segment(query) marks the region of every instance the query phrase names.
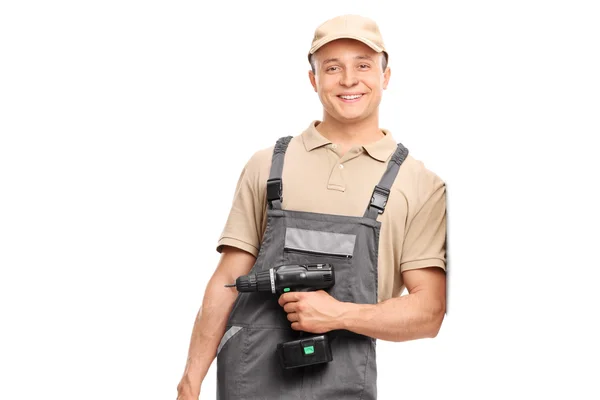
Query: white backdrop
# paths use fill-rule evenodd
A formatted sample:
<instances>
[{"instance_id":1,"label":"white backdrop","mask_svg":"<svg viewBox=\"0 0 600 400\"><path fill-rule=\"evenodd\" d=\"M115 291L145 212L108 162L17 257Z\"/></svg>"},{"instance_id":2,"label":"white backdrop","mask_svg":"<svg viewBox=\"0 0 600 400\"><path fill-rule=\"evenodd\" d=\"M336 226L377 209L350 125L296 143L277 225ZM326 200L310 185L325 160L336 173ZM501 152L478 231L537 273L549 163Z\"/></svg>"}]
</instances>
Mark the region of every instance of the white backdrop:
<instances>
[{"instance_id":1,"label":"white backdrop","mask_svg":"<svg viewBox=\"0 0 600 400\"><path fill-rule=\"evenodd\" d=\"M260 2L132 1L12 1L0 3L0 399L173 399L185 362L192 325L208 280L219 258L214 248L226 218L241 168L254 151L271 145L279 136L299 134L311 120L321 118L321 106L308 81L306 55L316 25L338 14L359 13L377 20L389 49L392 78L381 107L381 124L447 183L449 220L449 311L438 338L404 343L378 342L380 399L483 399L600 398L597 384L599 351L597 326L598 235L597 152L592 143L600 133L600 33L596 1L424 1L420 2L346 1ZM201 399L214 399L215 364L204 382Z\"/></svg>"}]
</instances>

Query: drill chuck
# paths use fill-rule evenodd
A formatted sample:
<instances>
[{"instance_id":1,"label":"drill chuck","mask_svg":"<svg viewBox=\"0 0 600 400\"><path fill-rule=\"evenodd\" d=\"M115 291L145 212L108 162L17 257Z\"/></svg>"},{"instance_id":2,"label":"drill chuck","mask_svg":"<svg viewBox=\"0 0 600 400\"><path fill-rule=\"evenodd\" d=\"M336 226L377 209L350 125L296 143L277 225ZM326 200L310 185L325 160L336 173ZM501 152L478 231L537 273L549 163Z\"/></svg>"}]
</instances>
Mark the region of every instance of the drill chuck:
<instances>
[{"instance_id":1,"label":"drill chuck","mask_svg":"<svg viewBox=\"0 0 600 400\"><path fill-rule=\"evenodd\" d=\"M262 292L267 291L271 291L271 270L267 270L269 271L264 271L253 274L244 275L237 278L235 286L239 292L254 292L258 291Z\"/></svg>"}]
</instances>

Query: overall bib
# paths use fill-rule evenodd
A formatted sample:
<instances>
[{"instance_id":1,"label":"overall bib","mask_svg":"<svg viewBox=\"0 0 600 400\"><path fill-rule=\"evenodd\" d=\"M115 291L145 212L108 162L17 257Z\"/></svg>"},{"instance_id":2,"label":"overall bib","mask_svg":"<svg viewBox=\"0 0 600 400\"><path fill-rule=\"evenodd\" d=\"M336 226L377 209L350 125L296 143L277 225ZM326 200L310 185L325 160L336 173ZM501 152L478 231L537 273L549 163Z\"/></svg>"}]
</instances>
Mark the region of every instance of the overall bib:
<instances>
[{"instance_id":1,"label":"overall bib","mask_svg":"<svg viewBox=\"0 0 600 400\"><path fill-rule=\"evenodd\" d=\"M281 368L277 352L277 344L298 339L300 333L291 329L286 313L278 303L278 296L269 292L240 292L235 302L227 323L225 332L217 351L217 400L224 400L281 400L350 400L354 399L373 400L377 397L376 339L344 330L327 332L333 357L331 362L290 369ZM335 285L326 291L339 301L366 304L376 304L378 291L378 247L381 222L376 219L384 210L391 186L408 151L402 144L398 144L379 183L374 189L371 200L365 199L366 212L360 217L286 210L282 210L282 176L285 153L292 136L279 138L274 148L270 176L267 183L267 225L256 261L250 274L282 265L316 263L331 263L334 267Z\"/></svg>"}]
</instances>

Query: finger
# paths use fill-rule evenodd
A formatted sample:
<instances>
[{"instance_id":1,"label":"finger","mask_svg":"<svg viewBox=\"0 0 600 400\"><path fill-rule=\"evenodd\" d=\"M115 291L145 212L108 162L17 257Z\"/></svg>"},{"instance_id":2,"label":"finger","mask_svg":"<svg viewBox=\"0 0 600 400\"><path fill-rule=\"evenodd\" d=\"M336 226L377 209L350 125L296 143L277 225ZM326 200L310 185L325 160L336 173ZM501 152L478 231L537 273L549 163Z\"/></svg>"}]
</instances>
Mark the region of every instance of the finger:
<instances>
[{"instance_id":1,"label":"finger","mask_svg":"<svg viewBox=\"0 0 600 400\"><path fill-rule=\"evenodd\" d=\"M291 325L291 327L292 329L297 331L301 330L300 325L300 323L298 322L293 322Z\"/></svg>"},{"instance_id":2,"label":"finger","mask_svg":"<svg viewBox=\"0 0 600 400\"><path fill-rule=\"evenodd\" d=\"M297 310L297 302L287 302L283 307L285 312L289 313L298 311Z\"/></svg>"},{"instance_id":3,"label":"finger","mask_svg":"<svg viewBox=\"0 0 600 400\"><path fill-rule=\"evenodd\" d=\"M285 293L280 296L278 301L279 305L283 307L285 304L291 301L291 296L293 293L289 292L291 293Z\"/></svg>"},{"instance_id":4,"label":"finger","mask_svg":"<svg viewBox=\"0 0 600 400\"><path fill-rule=\"evenodd\" d=\"M281 295L278 301L279 305L283 306L287 303L293 301L298 301L299 299L299 293L297 292L289 292Z\"/></svg>"},{"instance_id":5,"label":"finger","mask_svg":"<svg viewBox=\"0 0 600 400\"><path fill-rule=\"evenodd\" d=\"M299 317L297 313L291 313L287 314L287 319L291 322L295 322L299 321Z\"/></svg>"}]
</instances>

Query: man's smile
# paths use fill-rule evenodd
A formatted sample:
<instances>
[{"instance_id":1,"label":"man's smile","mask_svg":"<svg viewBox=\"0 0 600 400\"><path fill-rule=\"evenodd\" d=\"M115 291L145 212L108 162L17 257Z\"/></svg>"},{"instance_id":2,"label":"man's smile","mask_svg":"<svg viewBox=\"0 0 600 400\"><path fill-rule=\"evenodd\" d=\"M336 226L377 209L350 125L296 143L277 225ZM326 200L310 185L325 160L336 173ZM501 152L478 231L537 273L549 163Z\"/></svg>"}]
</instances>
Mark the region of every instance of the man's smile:
<instances>
[{"instance_id":1,"label":"man's smile","mask_svg":"<svg viewBox=\"0 0 600 400\"><path fill-rule=\"evenodd\" d=\"M337 97L341 99L343 102L350 103L359 101L363 96L365 94L361 93L356 93L354 94L347 94L337 95Z\"/></svg>"}]
</instances>

